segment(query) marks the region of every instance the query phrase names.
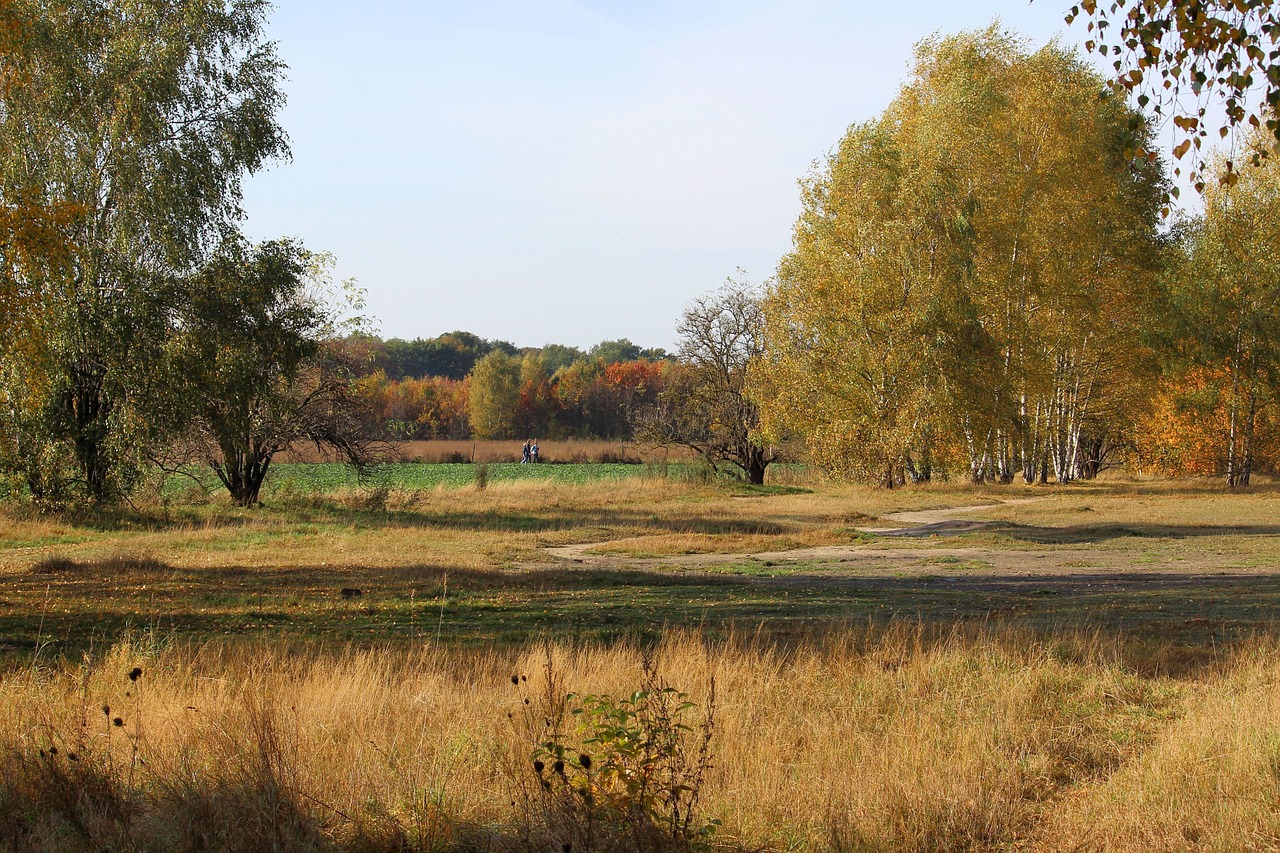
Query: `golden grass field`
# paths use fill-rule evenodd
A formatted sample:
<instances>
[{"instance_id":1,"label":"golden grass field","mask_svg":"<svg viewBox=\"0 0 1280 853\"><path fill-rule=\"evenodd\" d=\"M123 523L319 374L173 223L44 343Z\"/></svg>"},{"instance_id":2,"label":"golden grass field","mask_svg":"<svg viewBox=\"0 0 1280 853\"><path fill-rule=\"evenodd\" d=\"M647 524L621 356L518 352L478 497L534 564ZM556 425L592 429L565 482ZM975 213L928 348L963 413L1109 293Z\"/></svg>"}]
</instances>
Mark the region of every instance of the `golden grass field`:
<instances>
[{"instance_id":1,"label":"golden grass field","mask_svg":"<svg viewBox=\"0 0 1280 853\"><path fill-rule=\"evenodd\" d=\"M1235 495L1211 483L1100 482L1059 489L930 487L880 491L832 485L762 489L639 478L577 485L526 482L422 492L341 493L245 512L220 503L142 508L127 514L51 517L14 511L0 519L0 643L0 848L27 850L583 850L1280 850L1280 577L1280 496L1269 483ZM653 719L564 714L558 738L547 733L567 694L607 696L614 713L645 680L646 658L663 682L688 694L689 710ZM710 748L688 832L672 831L663 780L690 779L707 709L713 709ZM567 749L564 776L532 765L548 737ZM909 522L893 514L977 505L985 508ZM867 534L861 528L911 528L914 535Z\"/></svg>"}]
</instances>

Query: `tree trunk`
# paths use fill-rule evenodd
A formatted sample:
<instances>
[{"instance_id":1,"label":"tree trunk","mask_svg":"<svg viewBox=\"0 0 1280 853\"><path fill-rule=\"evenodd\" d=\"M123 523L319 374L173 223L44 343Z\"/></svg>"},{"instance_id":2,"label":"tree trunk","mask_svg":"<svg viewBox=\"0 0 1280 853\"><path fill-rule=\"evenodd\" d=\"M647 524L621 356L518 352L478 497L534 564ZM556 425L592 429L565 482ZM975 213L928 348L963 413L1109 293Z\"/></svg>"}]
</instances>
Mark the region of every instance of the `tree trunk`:
<instances>
[{"instance_id":1,"label":"tree trunk","mask_svg":"<svg viewBox=\"0 0 1280 853\"><path fill-rule=\"evenodd\" d=\"M238 452L227 453L225 451L222 460L211 460L211 466L230 494L234 503L242 507L254 507L260 503L260 492L272 460L273 453L255 452L244 453Z\"/></svg>"},{"instance_id":2,"label":"tree trunk","mask_svg":"<svg viewBox=\"0 0 1280 853\"><path fill-rule=\"evenodd\" d=\"M1236 485L1242 487L1247 487L1250 483L1252 469L1254 458L1254 439L1258 404L1256 394L1250 393L1249 407L1241 433L1242 443L1241 463Z\"/></svg>"},{"instance_id":3,"label":"tree trunk","mask_svg":"<svg viewBox=\"0 0 1280 853\"><path fill-rule=\"evenodd\" d=\"M1228 433L1227 480L1228 486L1233 488L1239 485L1238 479L1239 473L1238 469L1236 445L1237 441L1237 407L1233 390L1233 398L1230 405Z\"/></svg>"},{"instance_id":4,"label":"tree trunk","mask_svg":"<svg viewBox=\"0 0 1280 853\"><path fill-rule=\"evenodd\" d=\"M112 407L104 389L104 370L89 360L72 368L72 386L64 398L71 417L72 440L78 464L90 498L96 503L104 503L110 498L109 485L110 460L104 446L108 428L107 421Z\"/></svg>"},{"instance_id":5,"label":"tree trunk","mask_svg":"<svg viewBox=\"0 0 1280 853\"><path fill-rule=\"evenodd\" d=\"M746 452L743 466L747 481L750 485L763 485L767 463L765 459L765 450L751 445Z\"/></svg>"}]
</instances>

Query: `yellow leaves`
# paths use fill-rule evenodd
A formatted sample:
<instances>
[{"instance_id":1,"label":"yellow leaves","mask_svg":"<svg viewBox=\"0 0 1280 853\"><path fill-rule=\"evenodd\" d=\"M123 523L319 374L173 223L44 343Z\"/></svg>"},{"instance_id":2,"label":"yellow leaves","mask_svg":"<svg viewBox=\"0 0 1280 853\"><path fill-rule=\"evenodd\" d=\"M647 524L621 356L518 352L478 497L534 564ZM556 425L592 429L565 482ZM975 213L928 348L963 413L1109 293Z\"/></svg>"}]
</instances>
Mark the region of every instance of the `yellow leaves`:
<instances>
[{"instance_id":1,"label":"yellow leaves","mask_svg":"<svg viewBox=\"0 0 1280 853\"><path fill-rule=\"evenodd\" d=\"M1144 123L1115 100L1097 98L1102 80L1071 55L1052 47L1027 55L1001 32L989 31L933 40L919 47L915 77L881 119L852 127L825 170L811 181L792 252L780 264L778 285L767 304L768 355L757 398L775 435L788 429L803 434L820 463L877 479L917 451L965 453L959 437L975 423L1014 435L1019 427L1010 402L1020 394L1031 406L1063 384L1088 384L1113 412L1129 404L1133 388L1115 377L1132 368L1153 265L1136 259L1154 257L1158 171L1146 167L1135 186L1133 165L1113 149L1119 130L1136 146L1149 147Z\"/></svg>"}]
</instances>

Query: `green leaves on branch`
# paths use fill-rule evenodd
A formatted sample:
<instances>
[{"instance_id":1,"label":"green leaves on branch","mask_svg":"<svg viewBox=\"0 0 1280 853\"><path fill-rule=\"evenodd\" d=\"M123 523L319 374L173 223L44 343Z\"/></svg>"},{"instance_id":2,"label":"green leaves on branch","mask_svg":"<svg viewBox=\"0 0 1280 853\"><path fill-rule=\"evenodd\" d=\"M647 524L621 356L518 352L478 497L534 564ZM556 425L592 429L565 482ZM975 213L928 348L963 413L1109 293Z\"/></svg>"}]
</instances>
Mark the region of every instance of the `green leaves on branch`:
<instances>
[{"instance_id":1,"label":"green leaves on branch","mask_svg":"<svg viewBox=\"0 0 1280 853\"><path fill-rule=\"evenodd\" d=\"M289 151L276 116L283 103L281 63L263 33L269 4L262 0L8 0L5 5L6 40L0 60L0 201L10 222L19 204L50 225L48 247L36 258L5 250L0 269L5 292L26 295L12 304L0 355L11 368L0 380L0 467L43 491L76 492L100 502L126 492L139 462L170 432L177 398L163 352L183 291L180 285L236 227L242 177ZM0 245L32 247L32 241L0 223ZM34 453L20 431L41 448Z\"/></svg>"}]
</instances>

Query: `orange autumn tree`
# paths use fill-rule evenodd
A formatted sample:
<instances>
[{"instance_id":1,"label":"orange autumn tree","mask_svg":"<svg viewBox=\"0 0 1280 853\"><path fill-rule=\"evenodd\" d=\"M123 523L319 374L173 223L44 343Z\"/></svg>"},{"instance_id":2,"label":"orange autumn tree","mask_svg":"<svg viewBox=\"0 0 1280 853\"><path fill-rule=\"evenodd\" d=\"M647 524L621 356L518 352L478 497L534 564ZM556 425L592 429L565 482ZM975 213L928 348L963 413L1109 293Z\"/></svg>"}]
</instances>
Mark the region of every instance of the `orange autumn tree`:
<instances>
[{"instance_id":1,"label":"orange autumn tree","mask_svg":"<svg viewBox=\"0 0 1280 853\"><path fill-rule=\"evenodd\" d=\"M458 380L440 376L429 376L418 379L408 378L400 380L389 379L383 370L378 370L355 381L354 392L364 405L365 415L364 428L369 436L394 440L419 439L461 439L469 437L468 406L469 379Z\"/></svg>"},{"instance_id":2,"label":"orange autumn tree","mask_svg":"<svg viewBox=\"0 0 1280 853\"><path fill-rule=\"evenodd\" d=\"M1211 182L1205 193L1205 214L1185 230L1186 260L1175 277L1171 288L1180 328L1175 347L1175 359L1147 433L1146 456L1159 461L1172 472L1224 474L1229 487L1248 486L1254 470L1273 466L1277 460L1275 425L1280 394L1280 160L1272 157L1245 164L1234 183ZM1271 147L1270 136L1258 130L1247 143L1254 148ZM1227 168L1224 160L1217 168L1222 172Z\"/></svg>"},{"instance_id":3,"label":"orange autumn tree","mask_svg":"<svg viewBox=\"0 0 1280 853\"><path fill-rule=\"evenodd\" d=\"M428 376L418 380L410 380L413 396L417 404L417 413L415 420L419 427L419 436L428 439L463 439L470 435L468 416L470 382L468 378L460 379L437 376Z\"/></svg>"},{"instance_id":4,"label":"orange autumn tree","mask_svg":"<svg viewBox=\"0 0 1280 853\"><path fill-rule=\"evenodd\" d=\"M1166 476L1218 476L1227 469L1226 443L1221 438L1230 433L1229 402L1224 393L1231 385L1229 376L1222 372L1194 366L1172 375L1162 383L1149 412L1139 422L1137 434L1139 449L1136 467L1145 472ZM1280 421L1275 410L1268 408L1260 412L1254 424L1255 466L1274 467L1280 447Z\"/></svg>"},{"instance_id":5,"label":"orange autumn tree","mask_svg":"<svg viewBox=\"0 0 1280 853\"><path fill-rule=\"evenodd\" d=\"M619 412L626 423L630 424L639 410L644 407L655 403L664 385L663 381L669 366L669 362L657 361L635 360L610 364L605 367L602 378L605 388L612 392L616 399Z\"/></svg>"},{"instance_id":6,"label":"orange autumn tree","mask_svg":"<svg viewBox=\"0 0 1280 853\"><path fill-rule=\"evenodd\" d=\"M556 411L556 401L552 391L551 378L546 369L544 360L540 354L529 353L522 358L520 366L520 382L517 402L516 425L517 436L532 437L547 435Z\"/></svg>"}]
</instances>

